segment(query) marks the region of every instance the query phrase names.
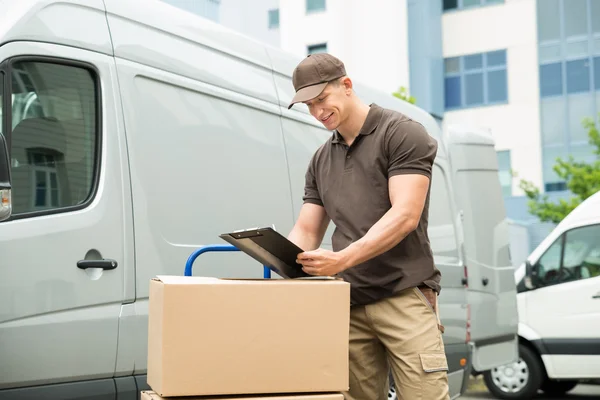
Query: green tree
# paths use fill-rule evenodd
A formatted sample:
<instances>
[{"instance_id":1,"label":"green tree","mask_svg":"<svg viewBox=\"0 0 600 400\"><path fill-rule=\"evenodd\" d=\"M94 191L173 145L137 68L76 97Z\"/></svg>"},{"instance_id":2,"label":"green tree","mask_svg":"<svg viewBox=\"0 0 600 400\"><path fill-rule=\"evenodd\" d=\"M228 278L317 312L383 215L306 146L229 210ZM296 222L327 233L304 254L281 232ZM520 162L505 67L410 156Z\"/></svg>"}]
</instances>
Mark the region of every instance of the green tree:
<instances>
[{"instance_id":1,"label":"green tree","mask_svg":"<svg viewBox=\"0 0 600 400\"><path fill-rule=\"evenodd\" d=\"M592 118L585 118L582 123L584 127L588 132L589 143L594 148L594 152L597 156L596 160L590 163L576 162L571 155L568 160L557 158L553 169L559 177L563 179L573 196L569 200L561 199L557 202L550 202L547 195L541 195L539 189L531 182L522 179L519 185L529 199L528 206L530 213L538 217L540 221L558 223L578 205L593 194L600 190L600 133Z\"/></svg>"},{"instance_id":2,"label":"green tree","mask_svg":"<svg viewBox=\"0 0 600 400\"><path fill-rule=\"evenodd\" d=\"M397 91L391 94L394 94L392 95L400 99L408 102L412 104L416 104L416 99L411 95L409 95L407 89L403 86L401 86L398 91Z\"/></svg>"}]
</instances>

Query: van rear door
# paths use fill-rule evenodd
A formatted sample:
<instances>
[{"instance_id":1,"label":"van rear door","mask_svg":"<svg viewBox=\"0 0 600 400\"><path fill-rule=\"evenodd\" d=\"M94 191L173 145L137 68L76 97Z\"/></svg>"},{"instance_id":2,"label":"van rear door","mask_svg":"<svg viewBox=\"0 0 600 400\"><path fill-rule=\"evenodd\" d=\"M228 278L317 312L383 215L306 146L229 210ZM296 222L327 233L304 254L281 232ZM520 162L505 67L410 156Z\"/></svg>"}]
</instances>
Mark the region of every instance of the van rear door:
<instances>
[{"instance_id":1,"label":"van rear door","mask_svg":"<svg viewBox=\"0 0 600 400\"><path fill-rule=\"evenodd\" d=\"M518 315L516 299L516 286L514 278L514 269L510 261L508 228L498 172L497 157L493 139L488 132L454 126L448 128L446 132L450 162L452 166L456 200L458 208L462 214L464 234L464 256L468 279L468 302L470 309L471 331L471 341L474 345L473 354L473 368L480 372L518 360Z\"/></svg>"}]
</instances>

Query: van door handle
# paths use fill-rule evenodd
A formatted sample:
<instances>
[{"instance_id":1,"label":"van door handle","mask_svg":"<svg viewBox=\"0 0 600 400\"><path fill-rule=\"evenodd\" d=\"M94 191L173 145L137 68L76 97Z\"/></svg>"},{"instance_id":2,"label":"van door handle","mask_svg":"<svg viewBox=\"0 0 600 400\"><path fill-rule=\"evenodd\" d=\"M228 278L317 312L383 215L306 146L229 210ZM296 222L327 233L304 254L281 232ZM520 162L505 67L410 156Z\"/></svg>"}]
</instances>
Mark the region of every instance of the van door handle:
<instances>
[{"instance_id":1,"label":"van door handle","mask_svg":"<svg viewBox=\"0 0 600 400\"><path fill-rule=\"evenodd\" d=\"M596 295L592 296L593 299L600 299L600 293L599 291Z\"/></svg>"},{"instance_id":2,"label":"van door handle","mask_svg":"<svg viewBox=\"0 0 600 400\"><path fill-rule=\"evenodd\" d=\"M118 263L114 260L108 259L102 259L100 260L81 260L77 262L77 267L81 269L94 268L101 268L105 270L111 270L117 268Z\"/></svg>"}]
</instances>

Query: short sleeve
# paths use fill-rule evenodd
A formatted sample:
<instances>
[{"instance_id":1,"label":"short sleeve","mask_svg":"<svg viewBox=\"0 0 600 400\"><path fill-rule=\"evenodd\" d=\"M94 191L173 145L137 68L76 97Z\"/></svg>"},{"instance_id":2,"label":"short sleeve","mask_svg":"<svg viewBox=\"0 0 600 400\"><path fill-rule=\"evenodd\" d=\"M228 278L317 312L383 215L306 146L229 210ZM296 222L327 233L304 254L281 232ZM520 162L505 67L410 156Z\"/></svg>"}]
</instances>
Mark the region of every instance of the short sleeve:
<instances>
[{"instance_id":1,"label":"short sleeve","mask_svg":"<svg viewBox=\"0 0 600 400\"><path fill-rule=\"evenodd\" d=\"M438 144L436 140L428 134L423 125L415 121L410 120L400 122L392 126L388 132L387 142L388 164L388 177L403 174L421 174L431 178L432 166L437 153Z\"/></svg>"},{"instance_id":2,"label":"short sleeve","mask_svg":"<svg viewBox=\"0 0 600 400\"><path fill-rule=\"evenodd\" d=\"M304 203L310 203L319 205L323 207L323 203L319 191L317 183L315 168L316 162L316 154L310 161L309 165L305 174L305 181L304 194L303 199Z\"/></svg>"}]
</instances>

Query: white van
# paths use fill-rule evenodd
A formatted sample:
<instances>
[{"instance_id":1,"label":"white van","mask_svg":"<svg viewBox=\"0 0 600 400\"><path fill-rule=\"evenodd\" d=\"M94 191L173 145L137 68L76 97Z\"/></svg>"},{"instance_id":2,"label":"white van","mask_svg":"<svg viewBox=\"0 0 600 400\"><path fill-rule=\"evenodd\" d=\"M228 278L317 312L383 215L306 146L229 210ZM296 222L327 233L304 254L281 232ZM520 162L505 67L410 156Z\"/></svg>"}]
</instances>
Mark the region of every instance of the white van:
<instances>
[{"instance_id":1,"label":"white van","mask_svg":"<svg viewBox=\"0 0 600 400\"><path fill-rule=\"evenodd\" d=\"M146 386L148 281L158 274L183 274L187 258L197 247L220 242L218 234L233 229L274 224L281 233L290 231L301 205L306 166L315 149L332 136L302 106L286 109L294 93L290 75L300 59L161 2L125 0L23 0L3 2L0 22L0 143L0 204L0 398L136 399ZM464 392L472 366L482 370L516 360L517 310L515 280L506 278L508 242L493 142L481 134L458 131L444 139L437 121L423 110L388 94L357 85L358 94L366 101L403 112L421 123L441 143L433 171L429 227L436 264L443 273L440 303L452 398ZM262 277L262 267L242 253L207 253L196 261L193 274L223 277ZM331 248L330 227L324 246Z\"/></svg>"},{"instance_id":2,"label":"white van","mask_svg":"<svg viewBox=\"0 0 600 400\"><path fill-rule=\"evenodd\" d=\"M484 374L486 385L499 399L529 399L540 389L551 395L561 395L574 388L579 382L589 380L600 380L600 191L583 202L563 219L515 272L515 277L518 284L519 336L519 346L520 356L518 362L492 369Z\"/></svg>"}]
</instances>

